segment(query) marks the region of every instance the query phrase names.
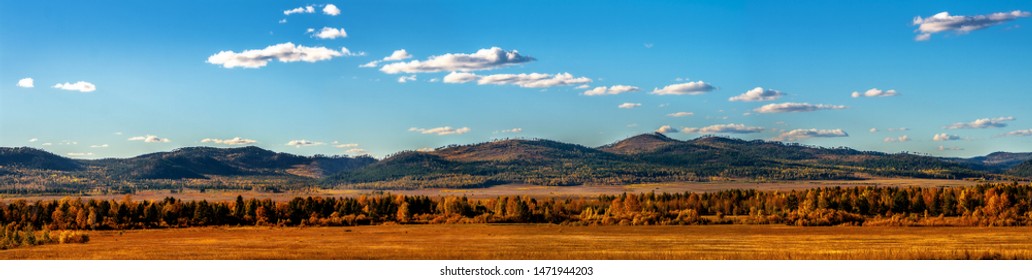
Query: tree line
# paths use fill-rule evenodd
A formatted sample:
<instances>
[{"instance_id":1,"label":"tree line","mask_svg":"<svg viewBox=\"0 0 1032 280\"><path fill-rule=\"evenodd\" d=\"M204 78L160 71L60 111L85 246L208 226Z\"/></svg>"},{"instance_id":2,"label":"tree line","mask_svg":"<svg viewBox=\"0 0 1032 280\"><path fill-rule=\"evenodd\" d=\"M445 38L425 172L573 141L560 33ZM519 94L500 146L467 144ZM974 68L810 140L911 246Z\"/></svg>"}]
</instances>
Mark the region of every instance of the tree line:
<instances>
[{"instance_id":1,"label":"tree line","mask_svg":"<svg viewBox=\"0 0 1032 280\"><path fill-rule=\"evenodd\" d=\"M170 197L161 200L137 201L128 196L120 200L102 200L75 198L30 202L23 200L8 202L0 201L0 225L7 229L30 230L90 230L252 225L263 226L349 226L393 223L408 224L453 223L546 223L580 225L668 225L740 223L745 224L783 224L805 226L858 225L896 225L900 226L939 225L1017 226L1032 225L1032 185L990 183L968 187L830 187L785 191L731 190L707 193L629 193L580 198L536 198L516 195L479 199L456 196L414 196L382 194L353 197L300 197L285 201L246 199L240 196L231 201L188 201Z\"/></svg>"}]
</instances>

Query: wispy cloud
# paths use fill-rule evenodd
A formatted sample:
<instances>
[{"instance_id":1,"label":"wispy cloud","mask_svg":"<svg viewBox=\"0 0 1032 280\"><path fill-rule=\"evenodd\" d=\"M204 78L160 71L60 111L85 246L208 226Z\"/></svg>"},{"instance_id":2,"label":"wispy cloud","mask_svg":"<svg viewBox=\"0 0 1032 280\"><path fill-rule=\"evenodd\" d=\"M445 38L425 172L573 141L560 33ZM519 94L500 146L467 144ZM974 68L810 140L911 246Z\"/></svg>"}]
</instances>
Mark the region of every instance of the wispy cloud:
<instances>
[{"instance_id":1,"label":"wispy cloud","mask_svg":"<svg viewBox=\"0 0 1032 280\"><path fill-rule=\"evenodd\" d=\"M510 128L512 129L508 129L497 131L497 133L520 133L524 130L521 128Z\"/></svg>"},{"instance_id":2,"label":"wispy cloud","mask_svg":"<svg viewBox=\"0 0 1032 280\"><path fill-rule=\"evenodd\" d=\"M90 148L109 148L109 145L107 144L102 144L98 145L91 145Z\"/></svg>"},{"instance_id":3,"label":"wispy cloud","mask_svg":"<svg viewBox=\"0 0 1032 280\"><path fill-rule=\"evenodd\" d=\"M783 92L777 90L771 89L765 89L761 87L757 87L740 95L729 98L729 101L744 101L748 102L765 101L770 101L775 100L785 95Z\"/></svg>"},{"instance_id":4,"label":"wispy cloud","mask_svg":"<svg viewBox=\"0 0 1032 280\"><path fill-rule=\"evenodd\" d=\"M79 81L75 83L60 83L53 86L54 88L71 91L88 92L92 92L96 90L96 86L89 82Z\"/></svg>"},{"instance_id":5,"label":"wispy cloud","mask_svg":"<svg viewBox=\"0 0 1032 280\"><path fill-rule=\"evenodd\" d=\"M672 117L683 117L692 116L695 114L691 112L677 112L673 113L667 114L667 116Z\"/></svg>"},{"instance_id":6,"label":"wispy cloud","mask_svg":"<svg viewBox=\"0 0 1032 280\"><path fill-rule=\"evenodd\" d=\"M437 72L452 71L471 71L492 69L516 65L529 62L536 60L532 57L520 55L517 50L507 51L497 47L493 47L489 49L481 49L476 52L471 54L457 53L450 53L436 56L432 56L425 60L415 60L407 62L399 62L387 64L381 67L380 71L390 74L405 73Z\"/></svg>"},{"instance_id":7,"label":"wispy cloud","mask_svg":"<svg viewBox=\"0 0 1032 280\"><path fill-rule=\"evenodd\" d=\"M694 81L691 82L668 85L662 88L654 88L651 94L664 95L697 95L706 93L715 90L715 87L703 81Z\"/></svg>"},{"instance_id":8,"label":"wispy cloud","mask_svg":"<svg viewBox=\"0 0 1032 280\"><path fill-rule=\"evenodd\" d=\"M811 138L822 138L843 137L847 137L850 135L841 129L816 129L813 128L809 129L796 129L782 133L773 139L777 141L794 141Z\"/></svg>"},{"instance_id":9,"label":"wispy cloud","mask_svg":"<svg viewBox=\"0 0 1032 280\"><path fill-rule=\"evenodd\" d=\"M162 143L169 142L172 140L165 138L161 138L157 136L153 135L148 135L144 136L137 136L129 138L127 139L130 141L142 141L148 143Z\"/></svg>"},{"instance_id":10,"label":"wispy cloud","mask_svg":"<svg viewBox=\"0 0 1032 280\"><path fill-rule=\"evenodd\" d=\"M310 63L327 60L331 59L335 57L357 55L344 48L339 51L323 47L308 47L288 42L269 46L263 49L246 50L238 53L233 51L222 51L209 57L207 63L219 65L225 68L234 68L238 67L247 68L260 68L266 66L271 60L277 60L284 63L301 61Z\"/></svg>"},{"instance_id":11,"label":"wispy cloud","mask_svg":"<svg viewBox=\"0 0 1032 280\"><path fill-rule=\"evenodd\" d=\"M920 33L915 38L916 41L925 41L930 39L932 34L948 31L953 31L959 34L965 34L977 30L982 29L1019 18L1032 16L1032 13L1025 11L1016 10L1009 12L1001 12L985 15L966 16L960 15L951 15L947 12L943 12L936 14L931 17L925 18L918 16L913 19L913 24L919 27L914 31Z\"/></svg>"},{"instance_id":12,"label":"wispy cloud","mask_svg":"<svg viewBox=\"0 0 1032 280\"><path fill-rule=\"evenodd\" d=\"M233 137L235 138L224 139L210 138L206 138L201 140L202 143L210 143L228 145L245 145L257 143L257 141L255 140L238 137Z\"/></svg>"},{"instance_id":13,"label":"wispy cloud","mask_svg":"<svg viewBox=\"0 0 1032 280\"><path fill-rule=\"evenodd\" d=\"M623 109L632 109L638 107L639 107L643 104L639 103L634 103L626 102L619 105L618 104L618 108Z\"/></svg>"},{"instance_id":14,"label":"wispy cloud","mask_svg":"<svg viewBox=\"0 0 1032 280\"><path fill-rule=\"evenodd\" d=\"M1008 126L1004 122L1016 120L1014 119L1016 118L1008 116L1009 117L986 118L978 119L971 122L959 122L949 125L944 128L948 129L973 129L996 128L1000 128Z\"/></svg>"},{"instance_id":15,"label":"wispy cloud","mask_svg":"<svg viewBox=\"0 0 1032 280\"><path fill-rule=\"evenodd\" d=\"M27 88L33 88L34 86L34 79L32 78L23 78L18 81L17 84L18 87Z\"/></svg>"},{"instance_id":16,"label":"wispy cloud","mask_svg":"<svg viewBox=\"0 0 1032 280\"><path fill-rule=\"evenodd\" d=\"M90 152L70 152L72 153L68 153L65 155L72 157L89 157L94 155L94 153Z\"/></svg>"},{"instance_id":17,"label":"wispy cloud","mask_svg":"<svg viewBox=\"0 0 1032 280\"><path fill-rule=\"evenodd\" d=\"M760 127L747 126L743 124L717 124L699 128L694 128L688 127L682 128L681 132L690 133L714 134L721 133L745 134L762 132L764 128Z\"/></svg>"},{"instance_id":18,"label":"wispy cloud","mask_svg":"<svg viewBox=\"0 0 1032 280\"><path fill-rule=\"evenodd\" d=\"M299 139L301 140L292 140L288 141L285 145L289 146L293 146L298 148L302 147L315 146L323 145L326 143L320 142L312 141L304 139Z\"/></svg>"},{"instance_id":19,"label":"wispy cloud","mask_svg":"<svg viewBox=\"0 0 1032 280\"><path fill-rule=\"evenodd\" d=\"M640 91L640 88L634 86L624 85L614 85L607 88L604 86L596 87L590 90L583 92L583 94L588 96L605 95L615 95L630 92Z\"/></svg>"},{"instance_id":20,"label":"wispy cloud","mask_svg":"<svg viewBox=\"0 0 1032 280\"><path fill-rule=\"evenodd\" d=\"M367 63L359 66L365 68L370 68L377 67L379 63L387 61L398 61L408 59L413 56L404 49L400 49L392 52L391 56L384 57L383 59L371 61Z\"/></svg>"},{"instance_id":21,"label":"wispy cloud","mask_svg":"<svg viewBox=\"0 0 1032 280\"><path fill-rule=\"evenodd\" d=\"M482 76L471 73L463 72L452 72L444 77L444 83L465 83L475 81L480 85L514 85L526 88L546 88L551 87L590 83L592 80L585 77L576 77L569 73L547 74L540 73L520 74L497 74Z\"/></svg>"},{"instance_id":22,"label":"wispy cloud","mask_svg":"<svg viewBox=\"0 0 1032 280\"><path fill-rule=\"evenodd\" d=\"M283 14L288 16L294 14L314 13L316 8L312 5L307 5L309 6L304 6L291 9L283 11Z\"/></svg>"},{"instance_id":23,"label":"wispy cloud","mask_svg":"<svg viewBox=\"0 0 1032 280\"><path fill-rule=\"evenodd\" d=\"M407 76L400 76L397 80L398 83L406 83L412 81L416 81L416 75L411 75Z\"/></svg>"},{"instance_id":24,"label":"wispy cloud","mask_svg":"<svg viewBox=\"0 0 1032 280\"><path fill-rule=\"evenodd\" d=\"M35 142L36 142L40 139L36 138L32 138L28 140L28 142L32 143Z\"/></svg>"},{"instance_id":25,"label":"wispy cloud","mask_svg":"<svg viewBox=\"0 0 1032 280\"><path fill-rule=\"evenodd\" d=\"M882 90L875 88L871 88L863 93L857 92L859 91L854 91L850 96L854 98L865 97L884 97L895 96L899 94L893 89L887 90Z\"/></svg>"},{"instance_id":26,"label":"wispy cloud","mask_svg":"<svg viewBox=\"0 0 1032 280\"><path fill-rule=\"evenodd\" d=\"M775 113L798 112L808 112L820 110L838 110L847 108L846 106L838 105L815 104L803 103L790 103L782 103L770 104L754 109L755 112L762 113Z\"/></svg>"},{"instance_id":27,"label":"wispy cloud","mask_svg":"<svg viewBox=\"0 0 1032 280\"><path fill-rule=\"evenodd\" d=\"M887 137L883 139L883 142L888 143L902 142L906 142L910 141L910 137L906 135L902 135L904 136L894 137Z\"/></svg>"},{"instance_id":28,"label":"wispy cloud","mask_svg":"<svg viewBox=\"0 0 1032 280\"><path fill-rule=\"evenodd\" d=\"M950 147L949 147L941 145L936 148L940 151L959 151L964 150L963 148L954 146Z\"/></svg>"},{"instance_id":29,"label":"wispy cloud","mask_svg":"<svg viewBox=\"0 0 1032 280\"><path fill-rule=\"evenodd\" d=\"M471 129L467 127L455 128L448 126L443 127L429 128L419 128L413 127L408 129L408 131L421 133L422 134L450 135L454 134L458 135L467 133L471 131Z\"/></svg>"},{"instance_id":30,"label":"wispy cloud","mask_svg":"<svg viewBox=\"0 0 1032 280\"><path fill-rule=\"evenodd\" d=\"M1032 136L1032 129L1025 129L1023 130L1017 130L1009 132L1004 135L1008 136Z\"/></svg>"}]
</instances>

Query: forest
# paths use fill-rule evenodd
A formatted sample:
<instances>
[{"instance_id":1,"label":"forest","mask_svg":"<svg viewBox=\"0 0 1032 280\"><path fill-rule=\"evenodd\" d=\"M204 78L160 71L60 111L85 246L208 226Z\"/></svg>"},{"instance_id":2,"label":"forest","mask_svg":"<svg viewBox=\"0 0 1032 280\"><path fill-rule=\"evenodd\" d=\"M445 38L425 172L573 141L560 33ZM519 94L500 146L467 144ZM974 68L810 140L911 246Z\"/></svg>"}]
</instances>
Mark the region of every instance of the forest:
<instances>
[{"instance_id":1,"label":"forest","mask_svg":"<svg viewBox=\"0 0 1032 280\"><path fill-rule=\"evenodd\" d=\"M57 200L30 202L24 200L0 201L0 224L6 240L40 231L112 230L209 226L345 226L389 224L492 223L547 223L569 225L694 225L717 224L783 224L801 226L1032 226L1032 184L1007 183L989 183L968 187L829 187L787 191L728 190L709 193L628 193L580 198L535 198L513 195L482 199L474 199L458 196L410 196L386 194L336 198L300 197L287 201L248 199L239 196L233 201L188 201L172 198L149 201L136 201L127 196L120 200L99 200L67 197Z\"/></svg>"}]
</instances>

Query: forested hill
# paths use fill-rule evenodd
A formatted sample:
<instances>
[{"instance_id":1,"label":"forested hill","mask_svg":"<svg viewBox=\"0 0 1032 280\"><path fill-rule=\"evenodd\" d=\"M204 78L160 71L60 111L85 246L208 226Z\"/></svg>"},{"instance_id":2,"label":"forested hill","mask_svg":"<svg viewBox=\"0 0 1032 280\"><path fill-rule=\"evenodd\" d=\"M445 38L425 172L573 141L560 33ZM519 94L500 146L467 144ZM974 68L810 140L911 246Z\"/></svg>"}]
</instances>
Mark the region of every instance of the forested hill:
<instances>
[{"instance_id":1,"label":"forested hill","mask_svg":"<svg viewBox=\"0 0 1032 280\"><path fill-rule=\"evenodd\" d=\"M307 181L300 185L312 185L394 189L436 187L457 188L480 187L508 183L521 183L546 185L615 184L676 181L700 181L731 178L762 180L860 179L874 177L943 178L986 178L1013 179L1030 177L1030 154L999 153L968 159L942 158L903 153L891 154L841 148L827 148L758 140L744 140L709 136L683 141L655 133L639 135L596 148L548 140L502 140L466 145L453 145L426 152L408 151L396 153L380 160L369 157L303 156L275 152L255 147L228 148L192 147L122 159L76 160L31 148L0 148L0 178L8 178L0 183L18 181L19 176L59 173L109 185L150 180L210 179L216 177L280 178Z\"/></svg>"}]
</instances>

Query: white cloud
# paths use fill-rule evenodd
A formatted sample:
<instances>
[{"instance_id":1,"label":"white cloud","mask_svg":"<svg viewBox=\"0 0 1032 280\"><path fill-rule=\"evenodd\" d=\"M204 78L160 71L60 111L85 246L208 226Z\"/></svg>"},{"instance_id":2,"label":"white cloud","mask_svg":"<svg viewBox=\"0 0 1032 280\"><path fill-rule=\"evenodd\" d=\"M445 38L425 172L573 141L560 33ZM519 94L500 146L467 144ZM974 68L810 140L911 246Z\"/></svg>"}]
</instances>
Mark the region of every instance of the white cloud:
<instances>
[{"instance_id":1,"label":"white cloud","mask_svg":"<svg viewBox=\"0 0 1032 280\"><path fill-rule=\"evenodd\" d=\"M170 142L170 139L165 138L161 138L154 135L148 135L144 136L139 136L128 138L129 141L142 141L148 143L157 143Z\"/></svg>"},{"instance_id":2,"label":"white cloud","mask_svg":"<svg viewBox=\"0 0 1032 280\"><path fill-rule=\"evenodd\" d=\"M336 16L340 14L342 12L341 11L338 7L333 4L326 4L322 11L323 11L324 14L332 16Z\"/></svg>"},{"instance_id":3,"label":"white cloud","mask_svg":"<svg viewBox=\"0 0 1032 280\"><path fill-rule=\"evenodd\" d=\"M335 148L355 148L359 146L359 144L355 143L340 143L335 141L334 144L333 142Z\"/></svg>"},{"instance_id":4,"label":"white cloud","mask_svg":"<svg viewBox=\"0 0 1032 280\"><path fill-rule=\"evenodd\" d=\"M872 128L868 130L870 131L868 132L873 133L877 133L879 130L876 128Z\"/></svg>"},{"instance_id":5,"label":"white cloud","mask_svg":"<svg viewBox=\"0 0 1032 280\"><path fill-rule=\"evenodd\" d=\"M328 60L340 56L346 56L357 55L342 47L343 52L323 47L306 47L288 42L270 46L263 49L246 50L239 53L232 51L222 51L209 57L207 63L219 65L225 68L233 68L237 67L250 68L260 68L266 66L270 61L275 60L282 62L298 62L296 61L313 62Z\"/></svg>"},{"instance_id":6,"label":"white cloud","mask_svg":"<svg viewBox=\"0 0 1032 280\"><path fill-rule=\"evenodd\" d=\"M823 138L838 137L849 137L848 133L840 129L825 130L823 129L820 130L811 128L812 129L797 129L782 133L778 136L773 139L779 141L794 141L803 139L819 137Z\"/></svg>"},{"instance_id":7,"label":"white cloud","mask_svg":"<svg viewBox=\"0 0 1032 280\"><path fill-rule=\"evenodd\" d=\"M73 157L87 157L92 156L95 154L91 152L70 152L72 153L67 153L68 156Z\"/></svg>"},{"instance_id":8,"label":"white cloud","mask_svg":"<svg viewBox=\"0 0 1032 280\"><path fill-rule=\"evenodd\" d=\"M412 55L408 53L405 49L398 49L400 50L395 50L391 55L383 58L382 61L396 61L408 59L412 57Z\"/></svg>"},{"instance_id":9,"label":"white cloud","mask_svg":"<svg viewBox=\"0 0 1032 280\"><path fill-rule=\"evenodd\" d=\"M667 116L672 117L681 117L692 116L695 114L691 112L674 112L676 113L667 114Z\"/></svg>"},{"instance_id":10,"label":"white cloud","mask_svg":"<svg viewBox=\"0 0 1032 280\"><path fill-rule=\"evenodd\" d=\"M960 138L959 136L946 134L947 133L942 133L938 134L933 135L933 141L946 141L959 140Z\"/></svg>"},{"instance_id":11,"label":"white cloud","mask_svg":"<svg viewBox=\"0 0 1032 280\"><path fill-rule=\"evenodd\" d=\"M893 89L887 90L881 90L876 88L872 88L863 93L855 91L850 95L854 98L865 97L884 97L895 96L899 94Z\"/></svg>"},{"instance_id":12,"label":"white cloud","mask_svg":"<svg viewBox=\"0 0 1032 280\"><path fill-rule=\"evenodd\" d=\"M202 143L211 143L229 145L246 145L250 144L257 143L257 141L250 139L246 139L239 137L233 137L235 138L226 139L206 138L201 140Z\"/></svg>"},{"instance_id":13,"label":"white cloud","mask_svg":"<svg viewBox=\"0 0 1032 280\"><path fill-rule=\"evenodd\" d=\"M33 88L34 86L34 79L32 78L23 78L18 81L17 84L18 87L27 88Z\"/></svg>"},{"instance_id":14,"label":"white cloud","mask_svg":"<svg viewBox=\"0 0 1032 280\"><path fill-rule=\"evenodd\" d=\"M344 38L348 36L344 28L338 28L324 27L317 32L310 28L307 33L314 33L313 36L314 37L322 39L329 39Z\"/></svg>"},{"instance_id":15,"label":"white cloud","mask_svg":"<svg viewBox=\"0 0 1032 280\"><path fill-rule=\"evenodd\" d=\"M689 133L701 133L705 134L726 133L745 134L763 132L763 127L753 127L747 126L743 124L718 124L716 125L711 125L706 127L698 128L690 128L688 127L682 128L682 132Z\"/></svg>"},{"instance_id":16,"label":"white cloud","mask_svg":"<svg viewBox=\"0 0 1032 280\"><path fill-rule=\"evenodd\" d=\"M431 152L435 150L435 149L427 147L422 147L424 148L419 148L415 151L422 152Z\"/></svg>"},{"instance_id":17,"label":"white cloud","mask_svg":"<svg viewBox=\"0 0 1032 280\"><path fill-rule=\"evenodd\" d=\"M634 108L639 107L643 104L639 103L634 103L626 102L619 105L618 104L618 108L623 109L630 109Z\"/></svg>"},{"instance_id":18,"label":"white cloud","mask_svg":"<svg viewBox=\"0 0 1032 280\"><path fill-rule=\"evenodd\" d=\"M615 95L625 93L627 92L640 91L640 88L632 86L624 85L614 85L607 88L604 86L596 87L583 93L585 95L591 96L600 95Z\"/></svg>"},{"instance_id":19,"label":"white cloud","mask_svg":"<svg viewBox=\"0 0 1032 280\"><path fill-rule=\"evenodd\" d=\"M590 88L590 86L586 84L581 84L583 85L580 85L574 88L577 89L585 89Z\"/></svg>"},{"instance_id":20,"label":"white cloud","mask_svg":"<svg viewBox=\"0 0 1032 280\"><path fill-rule=\"evenodd\" d=\"M292 9L283 11L283 14L288 16L292 14L315 13L315 9L313 5L309 5L307 6L299 7Z\"/></svg>"},{"instance_id":21,"label":"white cloud","mask_svg":"<svg viewBox=\"0 0 1032 280\"><path fill-rule=\"evenodd\" d=\"M287 19L284 18L284 19L279 20L278 23L283 24L287 23Z\"/></svg>"},{"instance_id":22,"label":"white cloud","mask_svg":"<svg viewBox=\"0 0 1032 280\"><path fill-rule=\"evenodd\" d=\"M653 94L662 95L697 95L712 91L715 87L702 81L696 81L692 82L667 85L661 89L656 87L652 92Z\"/></svg>"},{"instance_id":23,"label":"white cloud","mask_svg":"<svg viewBox=\"0 0 1032 280\"><path fill-rule=\"evenodd\" d=\"M361 155L368 154L368 153L365 149L357 148L353 148L345 151L345 153L353 155Z\"/></svg>"},{"instance_id":24,"label":"white cloud","mask_svg":"<svg viewBox=\"0 0 1032 280\"><path fill-rule=\"evenodd\" d=\"M38 138L32 138L27 141L31 143L33 142L37 142L38 140Z\"/></svg>"},{"instance_id":25,"label":"white cloud","mask_svg":"<svg viewBox=\"0 0 1032 280\"><path fill-rule=\"evenodd\" d=\"M375 60L358 66L361 68L373 68L378 66L379 60Z\"/></svg>"},{"instance_id":26,"label":"white cloud","mask_svg":"<svg viewBox=\"0 0 1032 280\"><path fill-rule=\"evenodd\" d=\"M978 119L974 121L965 123L961 122L956 123L946 126L947 129L964 129L987 128L1001 128L1007 126L1006 121L1012 121L1016 118L1007 116L1009 117L986 118Z\"/></svg>"},{"instance_id":27,"label":"white cloud","mask_svg":"<svg viewBox=\"0 0 1032 280\"><path fill-rule=\"evenodd\" d=\"M754 109L755 112L762 113L774 113L797 112L809 112L819 110L843 109L847 108L846 106L838 105L815 104L815 105L804 103L782 103L770 104Z\"/></svg>"},{"instance_id":28,"label":"white cloud","mask_svg":"<svg viewBox=\"0 0 1032 280\"><path fill-rule=\"evenodd\" d=\"M904 127L901 127L897 128L888 128L887 130L891 132L894 131L908 131L911 129Z\"/></svg>"},{"instance_id":29,"label":"white cloud","mask_svg":"<svg viewBox=\"0 0 1032 280\"><path fill-rule=\"evenodd\" d=\"M575 77L569 73L550 74L534 73L527 74L523 73L519 74L497 74L481 76L472 73L460 72L452 72L444 78L444 83L465 83L475 81L480 85L515 85L526 88L543 88L568 85L590 83L591 79L584 77Z\"/></svg>"},{"instance_id":30,"label":"white cloud","mask_svg":"<svg viewBox=\"0 0 1032 280\"><path fill-rule=\"evenodd\" d=\"M452 53L436 56L432 56L425 60L417 60L406 62L398 62L385 65L380 68L380 71L390 74L405 73L435 72L452 71L467 71L484 70L510 66L530 62L536 59L531 57L520 55L517 50L507 51L497 47L493 47L489 49L481 49L472 54Z\"/></svg>"},{"instance_id":31,"label":"white cloud","mask_svg":"<svg viewBox=\"0 0 1032 280\"><path fill-rule=\"evenodd\" d=\"M439 81L441 80L437 78L430 78L432 79L428 79L427 82L434 83L438 82Z\"/></svg>"},{"instance_id":32,"label":"white cloud","mask_svg":"<svg viewBox=\"0 0 1032 280\"><path fill-rule=\"evenodd\" d=\"M927 18L923 18L919 16L913 19L913 25L919 26L916 31L921 33L914 38L918 41L924 41L929 40L932 34L947 31L953 31L959 34L965 34L969 32L989 27L1019 18L1032 16L1032 13L1025 11L1015 10L1010 12L1001 12L985 15L966 16L960 15L951 16L948 12L942 12Z\"/></svg>"},{"instance_id":33,"label":"white cloud","mask_svg":"<svg viewBox=\"0 0 1032 280\"><path fill-rule=\"evenodd\" d=\"M416 75L411 75L407 76L402 76L397 79L398 83L404 83L412 81L416 81Z\"/></svg>"},{"instance_id":34,"label":"white cloud","mask_svg":"<svg viewBox=\"0 0 1032 280\"><path fill-rule=\"evenodd\" d=\"M1032 129L1026 129L1024 130L1017 130L1009 132L1004 135L1008 136L1032 136Z\"/></svg>"},{"instance_id":35,"label":"white cloud","mask_svg":"<svg viewBox=\"0 0 1032 280\"><path fill-rule=\"evenodd\" d=\"M91 83L83 81L79 81L75 83L60 83L53 86L53 88L72 91L87 92L92 92L96 90L96 86Z\"/></svg>"},{"instance_id":36,"label":"white cloud","mask_svg":"<svg viewBox=\"0 0 1032 280\"><path fill-rule=\"evenodd\" d=\"M777 90L771 89L765 89L761 87L757 87L740 95L732 97L727 100L732 101L744 101L748 102L763 101L770 101L775 100L785 95L783 92Z\"/></svg>"},{"instance_id":37,"label":"white cloud","mask_svg":"<svg viewBox=\"0 0 1032 280\"><path fill-rule=\"evenodd\" d=\"M898 137L887 137L883 139L883 142L889 143L900 142L906 142L910 140L909 136L905 135Z\"/></svg>"},{"instance_id":38,"label":"white cloud","mask_svg":"<svg viewBox=\"0 0 1032 280\"><path fill-rule=\"evenodd\" d=\"M664 125L660 127L654 132L666 134L671 133L677 133L678 131L677 129L672 127L668 125Z\"/></svg>"},{"instance_id":39,"label":"white cloud","mask_svg":"<svg viewBox=\"0 0 1032 280\"><path fill-rule=\"evenodd\" d=\"M303 139L299 140L291 140L287 143L284 145L290 146L294 146L298 148L300 147L315 146L323 145L326 143L321 142L311 141Z\"/></svg>"},{"instance_id":40,"label":"white cloud","mask_svg":"<svg viewBox=\"0 0 1032 280\"><path fill-rule=\"evenodd\" d=\"M107 148L110 146L107 144L103 144L99 145L91 145L90 148Z\"/></svg>"},{"instance_id":41,"label":"white cloud","mask_svg":"<svg viewBox=\"0 0 1032 280\"><path fill-rule=\"evenodd\" d=\"M464 134L472 130L468 127L464 127L455 129L449 126L443 126L445 127L427 128L419 128L413 127L407 130L409 131L424 134L449 135L454 134L458 135L460 134Z\"/></svg>"},{"instance_id":42,"label":"white cloud","mask_svg":"<svg viewBox=\"0 0 1032 280\"><path fill-rule=\"evenodd\" d=\"M522 132L522 128L513 128L511 129L507 129L499 131L499 133L520 133Z\"/></svg>"}]
</instances>

